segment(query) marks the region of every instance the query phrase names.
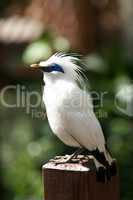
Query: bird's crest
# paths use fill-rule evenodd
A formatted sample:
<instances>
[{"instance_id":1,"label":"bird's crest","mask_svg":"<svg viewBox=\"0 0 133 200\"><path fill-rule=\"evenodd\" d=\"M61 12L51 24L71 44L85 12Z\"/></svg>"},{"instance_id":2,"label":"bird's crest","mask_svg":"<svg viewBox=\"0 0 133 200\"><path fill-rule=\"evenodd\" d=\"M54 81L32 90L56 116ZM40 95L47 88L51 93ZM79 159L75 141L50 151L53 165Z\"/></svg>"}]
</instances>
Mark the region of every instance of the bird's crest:
<instances>
[{"instance_id":1,"label":"bird's crest","mask_svg":"<svg viewBox=\"0 0 133 200\"><path fill-rule=\"evenodd\" d=\"M67 72L68 70L71 76L72 75L75 80L81 85L79 86L84 86L86 81L87 81L87 78L84 72L86 71L85 69L86 67L82 60L82 56L80 54L72 53L62 53L58 52L60 53L55 53L50 59L51 61L59 63L65 68L66 68Z\"/></svg>"}]
</instances>

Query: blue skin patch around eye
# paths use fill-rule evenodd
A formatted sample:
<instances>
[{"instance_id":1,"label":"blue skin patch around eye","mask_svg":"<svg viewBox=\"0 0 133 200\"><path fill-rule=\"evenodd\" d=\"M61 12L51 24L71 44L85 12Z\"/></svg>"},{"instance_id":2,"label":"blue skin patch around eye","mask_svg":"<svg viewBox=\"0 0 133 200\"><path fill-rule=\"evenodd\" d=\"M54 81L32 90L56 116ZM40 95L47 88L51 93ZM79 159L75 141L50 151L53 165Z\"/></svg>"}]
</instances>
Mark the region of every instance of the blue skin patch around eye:
<instances>
[{"instance_id":1,"label":"blue skin patch around eye","mask_svg":"<svg viewBox=\"0 0 133 200\"><path fill-rule=\"evenodd\" d=\"M41 67L41 70L44 72L48 72L49 73L54 71L59 72L65 73L64 72L63 68L59 65L55 63L51 64L50 66L46 67Z\"/></svg>"}]
</instances>

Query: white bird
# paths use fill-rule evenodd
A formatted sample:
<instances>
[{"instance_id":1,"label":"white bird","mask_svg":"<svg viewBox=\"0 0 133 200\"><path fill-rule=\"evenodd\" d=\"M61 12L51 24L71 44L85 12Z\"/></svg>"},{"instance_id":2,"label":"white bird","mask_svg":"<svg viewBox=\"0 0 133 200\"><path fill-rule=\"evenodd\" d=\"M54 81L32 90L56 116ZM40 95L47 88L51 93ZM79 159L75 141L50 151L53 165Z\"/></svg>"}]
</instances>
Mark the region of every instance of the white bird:
<instances>
[{"instance_id":1,"label":"white bird","mask_svg":"<svg viewBox=\"0 0 133 200\"><path fill-rule=\"evenodd\" d=\"M43 95L43 100L45 104L49 124L54 134L63 142L67 145L74 147L83 148L89 150L91 154L95 157L97 161L95 163L98 171L105 172L109 180L111 176L116 174L116 168L114 160L111 157L107 149L106 144L101 126L94 113L91 98L88 92L80 88L78 83L83 83L84 79L82 75L84 75L82 66L82 62L79 57L78 57L73 54L56 53L47 60L46 61L42 61L38 64L32 64L31 67L34 68L39 68L43 73L43 77L45 84Z\"/></svg>"}]
</instances>

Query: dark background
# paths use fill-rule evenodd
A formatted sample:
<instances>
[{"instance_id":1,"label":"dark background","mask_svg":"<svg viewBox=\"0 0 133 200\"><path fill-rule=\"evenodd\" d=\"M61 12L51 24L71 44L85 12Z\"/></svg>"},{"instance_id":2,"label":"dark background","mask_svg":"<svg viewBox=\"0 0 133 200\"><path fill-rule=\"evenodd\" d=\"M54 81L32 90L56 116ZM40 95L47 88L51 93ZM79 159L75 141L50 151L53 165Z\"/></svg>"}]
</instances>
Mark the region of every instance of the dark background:
<instances>
[{"instance_id":1,"label":"dark background","mask_svg":"<svg viewBox=\"0 0 133 200\"><path fill-rule=\"evenodd\" d=\"M96 114L100 121L111 152L118 162L120 174L121 200L133 200L133 192L132 188L133 182L133 101L133 87L132 83L133 77L133 60L132 56L133 50L133 25L132 21L133 15L133 4L132 0L100 0L69 0L65 1L61 0L26 0L22 1L16 0L1 0L0 3L0 103L0 149L1 153L0 162L0 169L1 173L0 178L0 196L2 200L37 200L42 199L41 167L43 163L57 155L74 152L72 148L67 147L53 135L49 127L45 113L45 107L40 105L30 107L29 113L27 110L30 94L31 105L35 105L38 98L33 92L37 92L41 98L42 90L42 76L41 72L34 72L29 69L29 64L46 59L56 51L75 52L82 54L88 68L86 74L89 80L90 91L96 91L99 95L103 92L107 92L103 100L103 107L100 106L100 101L94 97L95 109ZM15 87L7 90L4 95L4 102L3 99L2 93L7 86ZM20 103L13 107L6 106L4 103L11 104ZM119 103L116 107L115 103L116 96ZM18 90L20 94L21 99L17 99ZM25 101L22 105L22 93ZM122 113L119 108L125 109Z\"/></svg>"}]
</instances>

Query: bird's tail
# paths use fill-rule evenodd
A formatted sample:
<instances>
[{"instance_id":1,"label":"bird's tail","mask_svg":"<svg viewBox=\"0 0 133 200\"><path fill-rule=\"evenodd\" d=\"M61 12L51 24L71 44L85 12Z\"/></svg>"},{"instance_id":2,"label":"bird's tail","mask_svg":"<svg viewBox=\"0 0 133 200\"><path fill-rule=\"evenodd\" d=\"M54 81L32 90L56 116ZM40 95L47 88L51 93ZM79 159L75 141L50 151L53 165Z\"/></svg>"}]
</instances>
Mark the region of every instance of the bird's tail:
<instances>
[{"instance_id":1,"label":"bird's tail","mask_svg":"<svg viewBox=\"0 0 133 200\"><path fill-rule=\"evenodd\" d=\"M112 158L110 153L106 145L105 154L104 152L105 156L105 157L108 163L107 167L109 168L109 176L115 176L117 173L117 168L115 159Z\"/></svg>"},{"instance_id":2,"label":"bird's tail","mask_svg":"<svg viewBox=\"0 0 133 200\"><path fill-rule=\"evenodd\" d=\"M105 173L108 181L109 180L110 180L113 175L114 177L117 173L117 169L116 162L111 156L107 148L108 147L106 147L104 152L101 152L97 149L93 151L92 152L93 156L96 158L99 163L103 165L105 169ZM104 171L103 170L103 168L102 170L100 165L100 170Z\"/></svg>"}]
</instances>

